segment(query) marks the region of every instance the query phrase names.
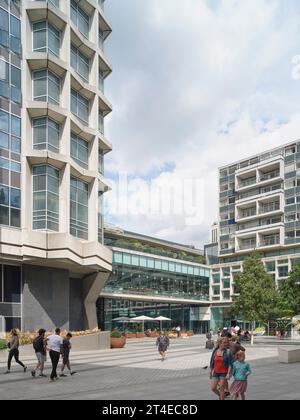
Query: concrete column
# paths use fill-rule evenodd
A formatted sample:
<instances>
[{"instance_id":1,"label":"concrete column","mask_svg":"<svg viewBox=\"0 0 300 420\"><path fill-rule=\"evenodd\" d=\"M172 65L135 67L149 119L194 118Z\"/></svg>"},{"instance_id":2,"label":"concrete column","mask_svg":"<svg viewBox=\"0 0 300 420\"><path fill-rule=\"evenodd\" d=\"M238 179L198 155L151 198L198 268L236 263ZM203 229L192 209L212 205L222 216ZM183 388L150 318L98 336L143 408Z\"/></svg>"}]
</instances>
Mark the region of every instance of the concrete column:
<instances>
[{"instance_id":1,"label":"concrete column","mask_svg":"<svg viewBox=\"0 0 300 420\"><path fill-rule=\"evenodd\" d=\"M101 291L109 277L109 273L100 272L89 275L82 280L83 306L83 327L87 329L94 329L98 327L97 315L96 306L96 302L99 297Z\"/></svg>"}]
</instances>

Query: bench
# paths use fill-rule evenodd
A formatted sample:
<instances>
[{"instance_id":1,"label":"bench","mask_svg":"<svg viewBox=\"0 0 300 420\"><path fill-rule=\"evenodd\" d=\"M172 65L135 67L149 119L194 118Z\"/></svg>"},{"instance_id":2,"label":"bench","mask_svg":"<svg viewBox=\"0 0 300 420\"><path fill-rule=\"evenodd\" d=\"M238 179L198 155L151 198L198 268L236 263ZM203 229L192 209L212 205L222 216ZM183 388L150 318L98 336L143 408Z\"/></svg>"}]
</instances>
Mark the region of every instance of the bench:
<instances>
[{"instance_id":1,"label":"bench","mask_svg":"<svg viewBox=\"0 0 300 420\"><path fill-rule=\"evenodd\" d=\"M288 364L300 362L300 347L291 346L289 347L279 347L278 350L279 362L282 363Z\"/></svg>"}]
</instances>

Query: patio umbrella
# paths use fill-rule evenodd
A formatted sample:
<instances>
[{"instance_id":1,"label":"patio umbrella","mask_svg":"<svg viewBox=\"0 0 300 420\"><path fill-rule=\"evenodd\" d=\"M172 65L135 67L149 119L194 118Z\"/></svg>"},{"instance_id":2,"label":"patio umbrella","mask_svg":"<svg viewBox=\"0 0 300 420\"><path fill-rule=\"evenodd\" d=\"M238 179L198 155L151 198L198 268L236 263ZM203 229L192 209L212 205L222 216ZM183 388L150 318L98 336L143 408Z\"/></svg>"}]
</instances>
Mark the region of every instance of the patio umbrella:
<instances>
[{"instance_id":1,"label":"patio umbrella","mask_svg":"<svg viewBox=\"0 0 300 420\"><path fill-rule=\"evenodd\" d=\"M155 319L150 317L145 316L143 315L144 316L134 317L136 318L131 318L131 322L138 322L136 323L142 322L143 330L144 332L144 322L147 321L155 321Z\"/></svg>"},{"instance_id":2,"label":"patio umbrella","mask_svg":"<svg viewBox=\"0 0 300 420\"><path fill-rule=\"evenodd\" d=\"M112 320L118 322L122 323L126 323L130 321L130 318L128 317L119 317Z\"/></svg>"},{"instance_id":3,"label":"patio umbrella","mask_svg":"<svg viewBox=\"0 0 300 420\"><path fill-rule=\"evenodd\" d=\"M156 321L160 321L160 329L162 332L162 322L165 321L172 321L171 319L166 317L160 316L155 318Z\"/></svg>"}]
</instances>

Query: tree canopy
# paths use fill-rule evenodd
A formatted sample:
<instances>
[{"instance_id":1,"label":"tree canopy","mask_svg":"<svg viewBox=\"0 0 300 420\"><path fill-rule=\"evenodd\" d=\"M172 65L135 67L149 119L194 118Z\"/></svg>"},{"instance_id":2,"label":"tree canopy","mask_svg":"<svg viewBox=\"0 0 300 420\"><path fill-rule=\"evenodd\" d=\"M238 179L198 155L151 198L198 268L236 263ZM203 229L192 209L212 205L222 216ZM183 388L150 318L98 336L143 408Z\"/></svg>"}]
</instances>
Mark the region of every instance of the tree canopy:
<instances>
[{"instance_id":1,"label":"tree canopy","mask_svg":"<svg viewBox=\"0 0 300 420\"><path fill-rule=\"evenodd\" d=\"M300 314L300 265L295 265L289 275L286 279L282 280L279 287L280 299L279 305L283 316L288 316L292 317Z\"/></svg>"},{"instance_id":2,"label":"tree canopy","mask_svg":"<svg viewBox=\"0 0 300 420\"><path fill-rule=\"evenodd\" d=\"M272 277L267 273L259 255L255 251L246 258L243 264L243 272L238 274L235 278L235 294L233 297L233 312L238 316L242 316L244 320L251 322L265 322L269 319L270 314L274 314L278 311L279 293L274 282Z\"/></svg>"}]
</instances>

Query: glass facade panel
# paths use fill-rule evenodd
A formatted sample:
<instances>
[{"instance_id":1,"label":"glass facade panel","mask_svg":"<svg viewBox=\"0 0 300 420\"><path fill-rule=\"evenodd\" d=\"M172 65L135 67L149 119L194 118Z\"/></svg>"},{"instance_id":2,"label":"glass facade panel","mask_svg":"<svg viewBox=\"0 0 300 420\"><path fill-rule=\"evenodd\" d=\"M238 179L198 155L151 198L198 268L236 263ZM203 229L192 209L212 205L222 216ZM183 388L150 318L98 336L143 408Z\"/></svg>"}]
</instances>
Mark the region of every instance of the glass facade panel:
<instances>
[{"instance_id":1,"label":"glass facade panel","mask_svg":"<svg viewBox=\"0 0 300 420\"><path fill-rule=\"evenodd\" d=\"M183 299L208 300L209 296L209 277L197 276L191 270L188 274L188 266L183 267L183 272L177 274L169 268L172 263L160 259L118 252L113 251L114 257L113 256L114 265L114 274L105 286L104 292L109 293L116 292L114 293L130 294L177 297ZM180 270L182 270L181 263Z\"/></svg>"},{"instance_id":2,"label":"glass facade panel","mask_svg":"<svg viewBox=\"0 0 300 420\"><path fill-rule=\"evenodd\" d=\"M21 159L20 155L21 149L21 122L20 118L5 111L0 109L0 225L4 225L19 228L21 225L21 194L20 187Z\"/></svg>"},{"instance_id":3,"label":"glass facade panel","mask_svg":"<svg viewBox=\"0 0 300 420\"><path fill-rule=\"evenodd\" d=\"M33 134L33 148L39 150L49 150L58 153L59 151L60 127L60 125L53 120L48 117L43 117L41 118L37 118L32 120Z\"/></svg>"},{"instance_id":4,"label":"glass facade panel","mask_svg":"<svg viewBox=\"0 0 300 420\"><path fill-rule=\"evenodd\" d=\"M100 192L98 194L98 242L102 244L104 244L104 225L103 206L103 194L104 193Z\"/></svg>"},{"instance_id":5,"label":"glass facade panel","mask_svg":"<svg viewBox=\"0 0 300 420\"><path fill-rule=\"evenodd\" d=\"M71 203L70 222L70 233L74 236L83 239L88 240L88 205L89 185L81 180L71 177L71 184L70 199Z\"/></svg>"},{"instance_id":6,"label":"glass facade panel","mask_svg":"<svg viewBox=\"0 0 300 420\"><path fill-rule=\"evenodd\" d=\"M59 231L59 171L54 167L47 165L33 166L33 230L42 230Z\"/></svg>"},{"instance_id":7,"label":"glass facade panel","mask_svg":"<svg viewBox=\"0 0 300 420\"><path fill-rule=\"evenodd\" d=\"M79 74L82 79L88 83L89 81L89 77L90 65L89 58L84 55L74 44L71 44L71 65L74 70Z\"/></svg>"},{"instance_id":8,"label":"glass facade panel","mask_svg":"<svg viewBox=\"0 0 300 420\"><path fill-rule=\"evenodd\" d=\"M36 22L32 24L33 40L33 51L40 52L44 52L51 53L58 57L59 57L60 53L60 46L61 40L60 42L61 36L60 31L51 24L46 20L44 21Z\"/></svg>"},{"instance_id":9,"label":"glass facade panel","mask_svg":"<svg viewBox=\"0 0 300 420\"><path fill-rule=\"evenodd\" d=\"M71 112L78 118L86 125L88 124L89 118L89 100L87 99L83 96L73 89L71 89Z\"/></svg>"},{"instance_id":10,"label":"glass facade panel","mask_svg":"<svg viewBox=\"0 0 300 420\"><path fill-rule=\"evenodd\" d=\"M73 133L71 133L71 157L82 167L86 169L88 169L89 148L89 144L87 141Z\"/></svg>"},{"instance_id":11,"label":"glass facade panel","mask_svg":"<svg viewBox=\"0 0 300 420\"><path fill-rule=\"evenodd\" d=\"M71 19L74 24L81 33L83 35L87 38L89 37L89 18L88 14L84 12L84 11L78 4L75 0L71 0Z\"/></svg>"},{"instance_id":12,"label":"glass facade panel","mask_svg":"<svg viewBox=\"0 0 300 420\"><path fill-rule=\"evenodd\" d=\"M33 99L37 101L49 102L54 104L59 105L60 101L60 78L53 73L47 69L41 70L33 72Z\"/></svg>"}]
</instances>

